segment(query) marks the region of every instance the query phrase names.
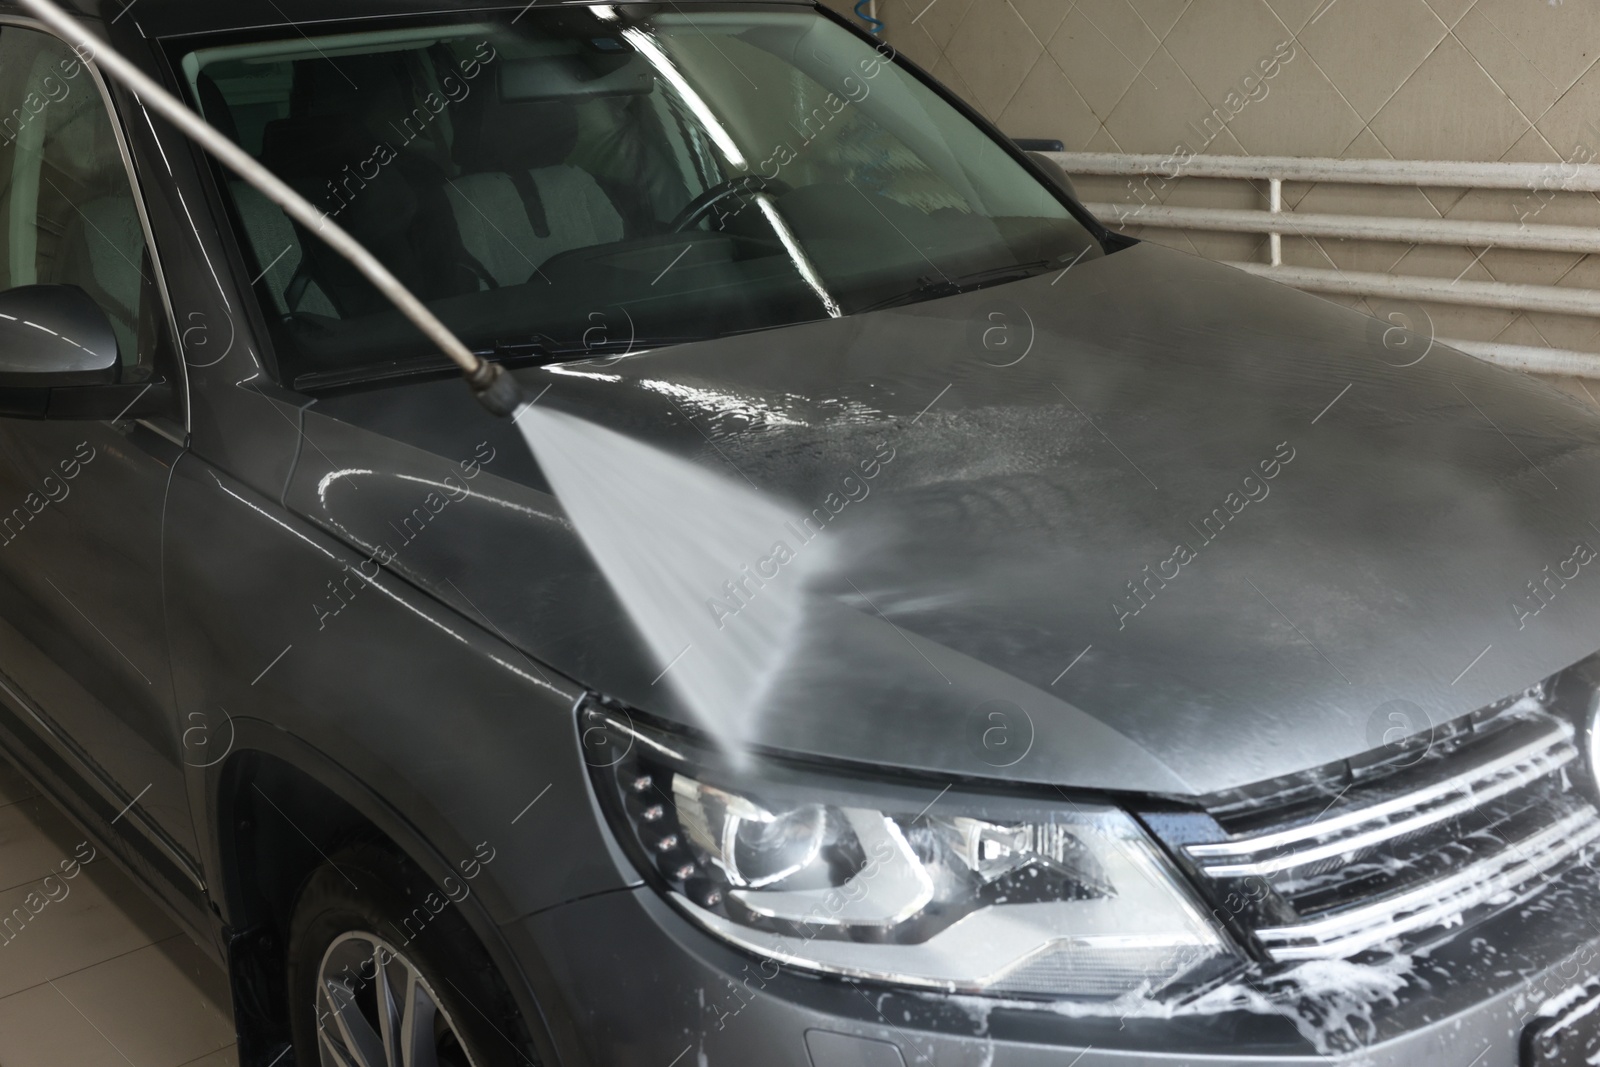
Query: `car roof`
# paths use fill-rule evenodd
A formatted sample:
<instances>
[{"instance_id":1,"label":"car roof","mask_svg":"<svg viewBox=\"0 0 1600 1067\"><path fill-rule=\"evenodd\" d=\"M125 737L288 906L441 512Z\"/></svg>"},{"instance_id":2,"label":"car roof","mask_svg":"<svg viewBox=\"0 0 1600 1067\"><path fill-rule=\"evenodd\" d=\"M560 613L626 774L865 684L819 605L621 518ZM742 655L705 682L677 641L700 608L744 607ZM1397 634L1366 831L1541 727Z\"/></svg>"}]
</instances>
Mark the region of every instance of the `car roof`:
<instances>
[{"instance_id":1,"label":"car roof","mask_svg":"<svg viewBox=\"0 0 1600 1067\"><path fill-rule=\"evenodd\" d=\"M130 18L145 36L163 38L250 29L305 25L368 19L437 15L446 17L475 12L521 12L534 4L501 0L66 0L64 6L80 15L106 22ZM773 2L812 6L811 0L673 0L674 4L738 3ZM587 5L593 0L534 0L540 8ZM21 7L0 0L0 14L27 15Z\"/></svg>"}]
</instances>

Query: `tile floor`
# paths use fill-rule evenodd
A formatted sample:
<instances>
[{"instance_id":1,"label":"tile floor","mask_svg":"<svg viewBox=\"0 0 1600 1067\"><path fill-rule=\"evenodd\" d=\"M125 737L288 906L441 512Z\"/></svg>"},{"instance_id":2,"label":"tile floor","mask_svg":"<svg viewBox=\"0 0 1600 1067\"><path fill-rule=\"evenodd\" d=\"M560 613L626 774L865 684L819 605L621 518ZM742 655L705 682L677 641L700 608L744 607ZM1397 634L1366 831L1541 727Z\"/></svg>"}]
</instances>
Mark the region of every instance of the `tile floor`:
<instances>
[{"instance_id":1,"label":"tile floor","mask_svg":"<svg viewBox=\"0 0 1600 1067\"><path fill-rule=\"evenodd\" d=\"M44 882L78 847L83 837L49 801L38 795L12 767L0 760L0 919L21 908L27 923L0 926L0 1067L236 1067L226 977L106 855L98 856L73 879ZM23 905L32 892L35 912Z\"/></svg>"}]
</instances>

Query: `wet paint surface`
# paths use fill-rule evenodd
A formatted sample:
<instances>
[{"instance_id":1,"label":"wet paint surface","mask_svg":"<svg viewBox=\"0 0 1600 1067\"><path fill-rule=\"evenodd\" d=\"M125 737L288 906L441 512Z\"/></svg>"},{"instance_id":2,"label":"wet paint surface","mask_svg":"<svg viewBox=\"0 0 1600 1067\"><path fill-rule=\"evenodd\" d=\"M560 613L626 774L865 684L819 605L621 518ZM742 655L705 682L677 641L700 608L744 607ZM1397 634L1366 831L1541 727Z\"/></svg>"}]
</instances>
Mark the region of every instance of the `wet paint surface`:
<instances>
[{"instance_id":1,"label":"wet paint surface","mask_svg":"<svg viewBox=\"0 0 1600 1067\"><path fill-rule=\"evenodd\" d=\"M1441 722L1523 688L1591 651L1600 603L1580 572L1532 619L1512 605L1593 530L1600 459L1593 415L1538 382L1436 347L1423 360L1389 349L1371 319L1176 253L1142 245L1069 272L898 311L521 374L542 403L601 424L749 486L830 541L837 564L814 582L801 635L751 737L779 748L930 771L1170 793L1206 793L1367 751L1370 715L1399 699ZM527 506L468 501L448 537L431 540L401 561L423 583L456 582L531 653L590 687L664 716L683 715L606 588L564 525L537 469L518 457L494 469L496 491ZM386 471L428 460L361 426L437 451L495 432L445 382L320 402L308 416L308 433L331 464L373 471L356 491L310 496L325 461L307 451L289 498L316 521L354 531L380 521ZM966 741L970 721L989 700L1013 702L1035 735L1027 757L1007 768ZM492 578L465 565L469 555L494 556L509 570ZM650 551L652 514L639 514L639 551ZM894 452L869 481L860 464Z\"/></svg>"}]
</instances>

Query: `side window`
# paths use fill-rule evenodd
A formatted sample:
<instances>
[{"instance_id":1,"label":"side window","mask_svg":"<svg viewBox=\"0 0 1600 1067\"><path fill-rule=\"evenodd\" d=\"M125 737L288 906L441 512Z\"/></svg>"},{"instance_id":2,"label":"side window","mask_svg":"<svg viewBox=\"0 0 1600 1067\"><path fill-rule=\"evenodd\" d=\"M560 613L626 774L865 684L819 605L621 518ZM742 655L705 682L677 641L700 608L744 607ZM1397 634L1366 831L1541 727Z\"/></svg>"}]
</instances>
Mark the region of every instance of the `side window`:
<instances>
[{"instance_id":1,"label":"side window","mask_svg":"<svg viewBox=\"0 0 1600 1067\"><path fill-rule=\"evenodd\" d=\"M117 334L125 368L149 363L149 343L141 344L141 325L148 317L153 272L135 197L122 158L113 122L93 77L73 49L52 35L7 25L0 29L0 289L37 284L68 284L80 287L107 313Z\"/></svg>"}]
</instances>

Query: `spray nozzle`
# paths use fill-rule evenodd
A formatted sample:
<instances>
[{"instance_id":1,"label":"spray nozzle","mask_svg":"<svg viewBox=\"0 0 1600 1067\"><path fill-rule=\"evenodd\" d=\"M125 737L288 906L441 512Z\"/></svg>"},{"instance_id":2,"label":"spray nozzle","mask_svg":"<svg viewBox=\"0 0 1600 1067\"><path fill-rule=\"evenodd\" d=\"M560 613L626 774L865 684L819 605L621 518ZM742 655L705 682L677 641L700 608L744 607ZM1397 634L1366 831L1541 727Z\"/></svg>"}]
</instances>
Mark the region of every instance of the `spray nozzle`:
<instances>
[{"instance_id":1,"label":"spray nozzle","mask_svg":"<svg viewBox=\"0 0 1600 1067\"><path fill-rule=\"evenodd\" d=\"M464 372L465 379L482 405L494 415L504 417L513 416L523 403L523 393L517 380L499 364L480 359L476 367Z\"/></svg>"}]
</instances>

